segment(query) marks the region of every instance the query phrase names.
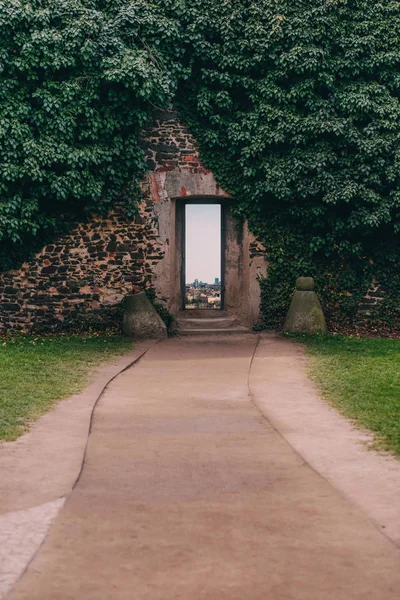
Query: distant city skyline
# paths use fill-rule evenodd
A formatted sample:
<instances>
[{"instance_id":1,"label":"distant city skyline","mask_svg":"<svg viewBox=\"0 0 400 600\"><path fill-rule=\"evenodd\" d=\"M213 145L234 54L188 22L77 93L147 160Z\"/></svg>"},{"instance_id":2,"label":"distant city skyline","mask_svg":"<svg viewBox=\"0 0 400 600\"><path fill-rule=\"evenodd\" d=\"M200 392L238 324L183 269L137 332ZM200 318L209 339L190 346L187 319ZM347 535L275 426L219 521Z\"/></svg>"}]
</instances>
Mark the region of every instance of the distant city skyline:
<instances>
[{"instance_id":1,"label":"distant city skyline","mask_svg":"<svg viewBox=\"0 0 400 600\"><path fill-rule=\"evenodd\" d=\"M221 282L218 277L214 279L214 282L204 282L202 281L197 278L191 282L187 281L186 283L186 287L206 286L207 287L213 288L217 286L221 286Z\"/></svg>"},{"instance_id":2,"label":"distant city skyline","mask_svg":"<svg viewBox=\"0 0 400 600\"><path fill-rule=\"evenodd\" d=\"M216 278L221 280L221 206L213 204L187 204L186 210L186 283L193 283L196 279L205 283L214 284Z\"/></svg>"}]
</instances>

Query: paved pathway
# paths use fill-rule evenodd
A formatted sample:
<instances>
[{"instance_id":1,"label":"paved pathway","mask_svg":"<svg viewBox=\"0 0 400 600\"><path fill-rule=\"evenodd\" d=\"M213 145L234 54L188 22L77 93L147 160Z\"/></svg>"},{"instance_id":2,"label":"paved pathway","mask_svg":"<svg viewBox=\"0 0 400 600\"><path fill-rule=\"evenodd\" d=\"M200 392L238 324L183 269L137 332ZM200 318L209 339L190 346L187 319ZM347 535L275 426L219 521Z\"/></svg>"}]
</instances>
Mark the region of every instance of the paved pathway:
<instances>
[{"instance_id":1,"label":"paved pathway","mask_svg":"<svg viewBox=\"0 0 400 600\"><path fill-rule=\"evenodd\" d=\"M308 465L271 426L257 408L257 398L249 393L249 371L258 337L250 335L236 337L171 339L152 348L140 362L117 378L107 389L96 410L81 479L67 500L30 568L11 594L11 600L391 600L400 598L400 551L362 512Z\"/></svg>"}]
</instances>

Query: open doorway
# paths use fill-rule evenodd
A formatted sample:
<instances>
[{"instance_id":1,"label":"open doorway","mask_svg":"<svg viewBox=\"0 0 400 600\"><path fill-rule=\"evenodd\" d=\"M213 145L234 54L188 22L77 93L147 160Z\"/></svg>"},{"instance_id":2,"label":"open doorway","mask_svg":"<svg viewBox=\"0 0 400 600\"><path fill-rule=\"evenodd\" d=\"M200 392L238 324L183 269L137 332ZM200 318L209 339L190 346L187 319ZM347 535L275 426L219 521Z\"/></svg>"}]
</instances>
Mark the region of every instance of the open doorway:
<instances>
[{"instance_id":1,"label":"open doorway","mask_svg":"<svg viewBox=\"0 0 400 600\"><path fill-rule=\"evenodd\" d=\"M184 310L220 310L224 308L224 302L223 291L224 287L223 258L223 230L222 226L223 222L222 207L220 203L212 202L203 203L198 200L194 200L185 202L184 221L184 236L183 275L182 280L184 291Z\"/></svg>"}]
</instances>

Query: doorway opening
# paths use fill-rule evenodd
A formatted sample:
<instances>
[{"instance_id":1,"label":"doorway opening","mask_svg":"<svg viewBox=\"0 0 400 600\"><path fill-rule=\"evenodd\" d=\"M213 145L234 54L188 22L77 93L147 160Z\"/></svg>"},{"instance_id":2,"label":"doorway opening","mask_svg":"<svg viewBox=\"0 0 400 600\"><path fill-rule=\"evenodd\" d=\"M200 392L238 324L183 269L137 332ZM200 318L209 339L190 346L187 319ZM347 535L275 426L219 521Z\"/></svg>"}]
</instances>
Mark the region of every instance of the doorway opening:
<instances>
[{"instance_id":1,"label":"doorway opening","mask_svg":"<svg viewBox=\"0 0 400 600\"><path fill-rule=\"evenodd\" d=\"M224 242L223 227L223 209L220 202L210 201L191 200L185 202L183 224L184 236L182 270L182 293L184 310L200 310L215 311L224 309L224 287L223 246Z\"/></svg>"}]
</instances>

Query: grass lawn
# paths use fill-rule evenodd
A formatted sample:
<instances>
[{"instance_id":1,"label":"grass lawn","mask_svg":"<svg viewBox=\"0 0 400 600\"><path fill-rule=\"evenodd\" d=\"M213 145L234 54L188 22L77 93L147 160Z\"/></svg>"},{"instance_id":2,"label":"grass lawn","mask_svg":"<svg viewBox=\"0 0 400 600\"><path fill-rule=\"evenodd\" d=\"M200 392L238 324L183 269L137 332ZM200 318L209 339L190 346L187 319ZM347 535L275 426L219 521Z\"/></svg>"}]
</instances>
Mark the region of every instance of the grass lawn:
<instances>
[{"instance_id":1,"label":"grass lawn","mask_svg":"<svg viewBox=\"0 0 400 600\"><path fill-rule=\"evenodd\" d=\"M31 422L50 409L56 401L80 391L88 381L89 371L103 362L108 361L132 349L132 342L115 335L94 337L62 336L40 337L19 337L11 339L0 339L0 440L13 441L26 430Z\"/></svg>"},{"instance_id":2,"label":"grass lawn","mask_svg":"<svg viewBox=\"0 0 400 600\"><path fill-rule=\"evenodd\" d=\"M301 337L300 341L304 342L311 357L311 375L318 384L325 397L344 414L375 433L377 446L394 452L400 456L400 340L388 339L370 339L330 335L313 337L308 339Z\"/></svg>"}]
</instances>

